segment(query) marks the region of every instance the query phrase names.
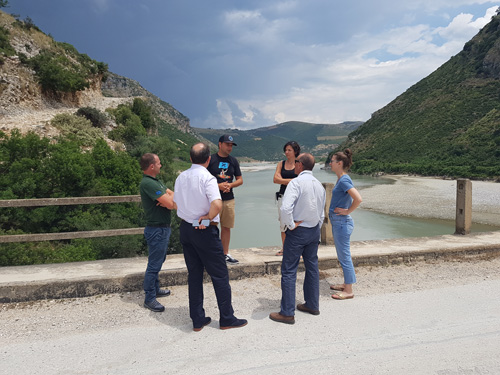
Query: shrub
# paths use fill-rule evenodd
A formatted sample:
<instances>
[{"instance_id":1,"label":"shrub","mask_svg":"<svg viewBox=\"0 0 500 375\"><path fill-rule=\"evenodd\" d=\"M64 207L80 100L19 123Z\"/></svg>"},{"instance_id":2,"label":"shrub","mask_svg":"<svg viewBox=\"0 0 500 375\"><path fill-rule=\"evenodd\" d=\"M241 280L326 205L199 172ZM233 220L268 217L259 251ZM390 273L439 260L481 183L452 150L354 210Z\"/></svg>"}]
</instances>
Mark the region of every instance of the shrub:
<instances>
[{"instance_id":1,"label":"shrub","mask_svg":"<svg viewBox=\"0 0 500 375\"><path fill-rule=\"evenodd\" d=\"M16 54L16 53L13 47L11 46L9 36L9 31L5 28L2 26L0 26L0 54L3 54L7 56L11 56Z\"/></svg>"},{"instance_id":2,"label":"shrub","mask_svg":"<svg viewBox=\"0 0 500 375\"><path fill-rule=\"evenodd\" d=\"M102 131L93 127L91 121L79 116L68 114L58 114L51 120L51 124L60 130L62 135L69 140L75 141L85 146L93 146L98 139L102 139L103 135Z\"/></svg>"},{"instance_id":3,"label":"shrub","mask_svg":"<svg viewBox=\"0 0 500 375\"><path fill-rule=\"evenodd\" d=\"M105 113L102 112L95 108L89 107L81 107L83 108L79 108L75 114L78 116L84 117L90 121L94 127L103 129L108 123L108 119Z\"/></svg>"},{"instance_id":4,"label":"shrub","mask_svg":"<svg viewBox=\"0 0 500 375\"><path fill-rule=\"evenodd\" d=\"M132 112L136 114L140 119L142 124L145 129L150 129L155 128L155 123L151 111L151 107L147 105L144 101L138 98L135 98L132 105Z\"/></svg>"},{"instance_id":5,"label":"shrub","mask_svg":"<svg viewBox=\"0 0 500 375\"><path fill-rule=\"evenodd\" d=\"M45 91L52 92L70 92L72 93L83 90L89 86L89 80L95 76L100 74L103 79L108 69L107 64L93 60L88 55L79 53L74 46L66 43L55 42L55 51L42 50L39 54L28 60L28 64L35 72L42 87Z\"/></svg>"},{"instance_id":6,"label":"shrub","mask_svg":"<svg viewBox=\"0 0 500 375\"><path fill-rule=\"evenodd\" d=\"M30 265L37 264L57 263L81 261L97 260L97 251L91 248L91 240L75 239L69 243L59 242L40 242L18 243L3 244L0 250L0 266ZM14 234L12 231L7 234Z\"/></svg>"},{"instance_id":7,"label":"shrub","mask_svg":"<svg viewBox=\"0 0 500 375\"><path fill-rule=\"evenodd\" d=\"M140 117L134 113L132 111L130 107L125 105L119 105L117 108L109 111L114 117L119 126L115 129L108 133L108 135L111 139L124 142L130 145L136 143L140 137L146 135L146 131L142 124Z\"/></svg>"},{"instance_id":8,"label":"shrub","mask_svg":"<svg viewBox=\"0 0 500 375\"><path fill-rule=\"evenodd\" d=\"M87 74L83 71L79 65L72 62L64 55L57 55L48 51L44 51L29 60L29 65L35 70L40 84L45 91L54 92L74 92L83 90L89 86L87 79Z\"/></svg>"}]
</instances>

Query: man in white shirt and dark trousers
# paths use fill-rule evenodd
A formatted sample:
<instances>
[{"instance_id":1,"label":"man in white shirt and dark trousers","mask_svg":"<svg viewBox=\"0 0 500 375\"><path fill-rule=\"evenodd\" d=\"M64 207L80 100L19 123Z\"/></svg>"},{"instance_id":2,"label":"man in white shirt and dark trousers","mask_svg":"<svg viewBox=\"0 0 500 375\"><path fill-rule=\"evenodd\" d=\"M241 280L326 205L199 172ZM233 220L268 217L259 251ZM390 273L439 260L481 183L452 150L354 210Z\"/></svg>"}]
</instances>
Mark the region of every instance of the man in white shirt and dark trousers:
<instances>
[{"instance_id":1,"label":"man in white shirt and dark trousers","mask_svg":"<svg viewBox=\"0 0 500 375\"><path fill-rule=\"evenodd\" d=\"M184 256L188 272L189 308L194 331L200 331L211 322L211 318L206 316L203 306L203 277L205 268L211 278L216 296L220 314L220 329L226 329L243 327L247 324L247 320L235 318L231 301L231 291L227 266L218 228L219 214L222 207L222 201L216 178L206 169L210 161L210 150L206 144L199 143L192 146L190 153L192 164L191 168L181 173L176 180L174 191L174 200L177 210L177 214L182 220L180 227L180 241L183 247Z\"/></svg>"},{"instance_id":2,"label":"man in white shirt and dark trousers","mask_svg":"<svg viewBox=\"0 0 500 375\"><path fill-rule=\"evenodd\" d=\"M298 264L302 255L306 271L303 289L305 303L297 305L297 310L319 316L319 290L318 247L320 240L320 232L324 217L326 194L324 187L312 174L315 162L311 154L305 153L297 156L295 171L299 176L289 182L282 200L281 215L281 222L282 228L286 228L286 236L284 244L283 257L281 268L281 281L282 295L280 312L274 312L269 315L271 320L288 324L294 324L296 283Z\"/></svg>"}]
</instances>

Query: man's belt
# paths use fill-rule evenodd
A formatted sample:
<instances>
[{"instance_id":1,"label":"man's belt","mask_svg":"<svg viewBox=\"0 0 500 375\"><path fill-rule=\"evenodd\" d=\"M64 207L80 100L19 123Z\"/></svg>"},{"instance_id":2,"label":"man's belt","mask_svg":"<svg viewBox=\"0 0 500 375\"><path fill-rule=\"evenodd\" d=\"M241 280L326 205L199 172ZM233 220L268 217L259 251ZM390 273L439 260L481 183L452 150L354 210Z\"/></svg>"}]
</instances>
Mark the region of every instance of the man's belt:
<instances>
[{"instance_id":1,"label":"man's belt","mask_svg":"<svg viewBox=\"0 0 500 375\"><path fill-rule=\"evenodd\" d=\"M219 222L216 222L212 221L211 220L210 225L217 226L219 225ZM192 225L192 223L190 223L184 220L181 220L187 223L188 224Z\"/></svg>"}]
</instances>

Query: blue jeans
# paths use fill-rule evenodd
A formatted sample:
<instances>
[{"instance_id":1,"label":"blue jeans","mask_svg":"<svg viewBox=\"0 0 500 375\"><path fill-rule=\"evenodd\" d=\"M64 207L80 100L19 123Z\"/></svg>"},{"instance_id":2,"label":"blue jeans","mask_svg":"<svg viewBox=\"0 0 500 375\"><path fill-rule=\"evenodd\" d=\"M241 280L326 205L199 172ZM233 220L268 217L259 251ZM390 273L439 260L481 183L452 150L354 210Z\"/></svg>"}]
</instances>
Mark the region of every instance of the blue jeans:
<instances>
[{"instance_id":1,"label":"blue jeans","mask_svg":"<svg viewBox=\"0 0 500 375\"><path fill-rule=\"evenodd\" d=\"M318 257L317 255L320 238L320 226L318 225L312 228L298 227L293 230L287 230L284 245L283 258L281 268L281 286L282 290L281 309L280 314L287 316L295 316L295 305L296 285L297 271L300 258L302 255L306 271L303 287L304 298L306 306L313 310L319 310L319 280Z\"/></svg>"},{"instance_id":2,"label":"blue jeans","mask_svg":"<svg viewBox=\"0 0 500 375\"><path fill-rule=\"evenodd\" d=\"M341 215L337 215L329 218L332 224L332 230L338 259L341 265L343 271L345 284L353 284L356 282L356 278L353 264L350 251L350 237L354 227L353 221L350 215L345 216Z\"/></svg>"},{"instance_id":3,"label":"blue jeans","mask_svg":"<svg viewBox=\"0 0 500 375\"><path fill-rule=\"evenodd\" d=\"M145 302L148 302L156 298L156 294L159 289L159 273L166 258L167 254L167 250L171 233L171 227L154 227L146 226L144 230L144 234L148 247L148 265L145 274L143 286L145 293Z\"/></svg>"}]
</instances>

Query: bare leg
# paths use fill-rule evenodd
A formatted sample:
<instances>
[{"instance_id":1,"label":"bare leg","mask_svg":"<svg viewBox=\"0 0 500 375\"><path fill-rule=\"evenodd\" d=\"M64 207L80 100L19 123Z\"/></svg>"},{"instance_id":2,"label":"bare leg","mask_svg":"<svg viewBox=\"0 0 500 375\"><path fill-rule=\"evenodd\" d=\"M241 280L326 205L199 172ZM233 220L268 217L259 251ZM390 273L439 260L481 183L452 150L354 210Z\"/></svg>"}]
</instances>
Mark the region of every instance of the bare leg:
<instances>
[{"instance_id":1,"label":"bare leg","mask_svg":"<svg viewBox=\"0 0 500 375\"><path fill-rule=\"evenodd\" d=\"M224 254L225 255L227 255L229 250L230 236L230 234L231 228L225 227L221 227L221 240L223 248Z\"/></svg>"},{"instance_id":2,"label":"bare leg","mask_svg":"<svg viewBox=\"0 0 500 375\"><path fill-rule=\"evenodd\" d=\"M277 252L276 255L277 256L282 256L283 254L283 248L286 235L285 232L281 232L282 245L282 249Z\"/></svg>"},{"instance_id":3,"label":"bare leg","mask_svg":"<svg viewBox=\"0 0 500 375\"><path fill-rule=\"evenodd\" d=\"M338 300L350 299L354 297L353 291L352 284L343 284L344 287L342 291L336 292L332 294L332 298ZM331 289L334 289L333 286L331 286ZM338 285L339 287L342 285ZM340 289L336 289L334 290L338 290Z\"/></svg>"}]
</instances>

